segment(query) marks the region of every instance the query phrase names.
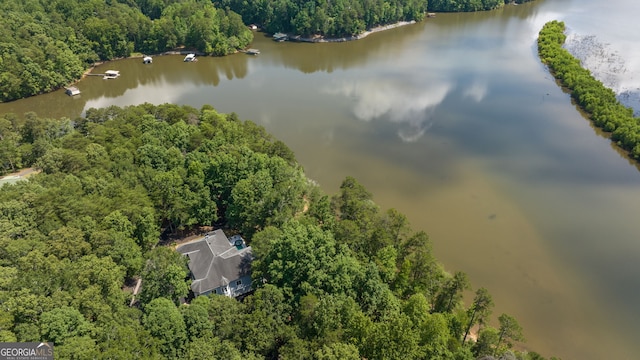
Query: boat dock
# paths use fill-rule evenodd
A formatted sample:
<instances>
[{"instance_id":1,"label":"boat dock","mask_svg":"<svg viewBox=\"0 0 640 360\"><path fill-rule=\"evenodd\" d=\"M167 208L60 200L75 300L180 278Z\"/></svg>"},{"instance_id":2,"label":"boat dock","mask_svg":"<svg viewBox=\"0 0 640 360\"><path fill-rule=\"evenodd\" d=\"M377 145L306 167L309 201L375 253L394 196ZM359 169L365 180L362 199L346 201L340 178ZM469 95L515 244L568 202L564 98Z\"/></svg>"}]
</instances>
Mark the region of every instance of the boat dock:
<instances>
[{"instance_id":1,"label":"boat dock","mask_svg":"<svg viewBox=\"0 0 640 360\"><path fill-rule=\"evenodd\" d=\"M114 79L120 76L120 75L119 71L113 70L107 70L104 75L103 78L104 79Z\"/></svg>"},{"instance_id":2,"label":"boat dock","mask_svg":"<svg viewBox=\"0 0 640 360\"><path fill-rule=\"evenodd\" d=\"M246 54L251 55L256 55L260 54L260 50L256 49L248 49L244 51Z\"/></svg>"},{"instance_id":3,"label":"boat dock","mask_svg":"<svg viewBox=\"0 0 640 360\"><path fill-rule=\"evenodd\" d=\"M102 76L104 80L105 79L114 79L120 76L120 72L116 70L108 70L104 73L90 73L86 75L89 76Z\"/></svg>"},{"instance_id":4,"label":"boat dock","mask_svg":"<svg viewBox=\"0 0 640 360\"><path fill-rule=\"evenodd\" d=\"M273 40L278 42L282 42L288 40L288 35L283 33L277 33L273 34Z\"/></svg>"},{"instance_id":5,"label":"boat dock","mask_svg":"<svg viewBox=\"0 0 640 360\"><path fill-rule=\"evenodd\" d=\"M78 95L81 93L79 89L78 88L74 86L70 86L70 87L65 88L65 93L70 96L73 96Z\"/></svg>"}]
</instances>

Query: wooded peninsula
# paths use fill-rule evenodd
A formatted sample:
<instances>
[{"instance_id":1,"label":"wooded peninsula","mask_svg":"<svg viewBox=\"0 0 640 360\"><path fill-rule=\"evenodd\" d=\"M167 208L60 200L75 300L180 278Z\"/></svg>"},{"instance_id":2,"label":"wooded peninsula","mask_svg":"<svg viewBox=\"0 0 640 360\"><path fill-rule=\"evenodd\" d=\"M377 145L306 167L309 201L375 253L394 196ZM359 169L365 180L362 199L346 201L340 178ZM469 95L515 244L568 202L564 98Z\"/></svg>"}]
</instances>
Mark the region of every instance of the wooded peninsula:
<instances>
[{"instance_id":1,"label":"wooded peninsula","mask_svg":"<svg viewBox=\"0 0 640 360\"><path fill-rule=\"evenodd\" d=\"M491 326L493 301L486 288L478 288L469 307L462 302L463 294L472 288L464 272L447 273L433 256L429 237L422 231L413 231L404 215L394 210L381 211L370 193L353 178L346 178L335 196L324 195L315 183L306 178L290 149L252 122L239 120L235 114L221 114L208 105L199 110L186 106L146 104L124 108L91 109L77 120L42 118L31 112L23 118L5 114L0 120L3 153L14 157L2 161L4 171L33 166L42 172L0 190L0 341L52 341L57 359L453 359L545 359L534 352L514 351L512 345L524 339L519 323L506 313L497 317L497 327ZM204 226L242 234L255 257L251 266L254 291L241 301L222 295L192 297L187 259L175 250L170 239L196 231ZM132 286L141 277L142 289L131 304Z\"/></svg>"}]
</instances>

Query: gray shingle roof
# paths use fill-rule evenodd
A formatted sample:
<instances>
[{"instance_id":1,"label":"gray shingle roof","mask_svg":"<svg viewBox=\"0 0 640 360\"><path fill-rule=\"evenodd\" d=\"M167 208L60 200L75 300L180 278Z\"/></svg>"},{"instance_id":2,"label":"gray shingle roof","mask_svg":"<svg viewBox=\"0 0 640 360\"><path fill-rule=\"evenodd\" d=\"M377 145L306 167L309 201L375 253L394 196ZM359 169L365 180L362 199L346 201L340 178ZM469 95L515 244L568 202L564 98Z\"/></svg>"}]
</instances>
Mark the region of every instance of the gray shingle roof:
<instances>
[{"instance_id":1,"label":"gray shingle roof","mask_svg":"<svg viewBox=\"0 0 640 360\"><path fill-rule=\"evenodd\" d=\"M246 247L239 249L230 242L222 230L216 230L212 233L208 233L203 239L178 246L177 251L189 257L189 267L194 279L191 286L193 292L197 295L211 291L232 281L239 279L244 276L250 275L250 266L253 256L251 247Z\"/></svg>"}]
</instances>

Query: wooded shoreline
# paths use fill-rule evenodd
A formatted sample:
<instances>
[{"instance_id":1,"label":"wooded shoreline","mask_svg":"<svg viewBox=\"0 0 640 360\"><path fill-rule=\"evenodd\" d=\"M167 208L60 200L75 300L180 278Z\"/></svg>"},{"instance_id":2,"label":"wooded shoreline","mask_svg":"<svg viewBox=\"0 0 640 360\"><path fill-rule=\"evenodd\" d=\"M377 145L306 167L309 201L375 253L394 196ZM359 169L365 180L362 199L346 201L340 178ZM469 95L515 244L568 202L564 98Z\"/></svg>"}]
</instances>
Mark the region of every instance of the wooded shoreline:
<instances>
[{"instance_id":1,"label":"wooded shoreline","mask_svg":"<svg viewBox=\"0 0 640 360\"><path fill-rule=\"evenodd\" d=\"M374 33L397 28L403 26L415 24L418 23L414 20L410 21L402 21L387 25L383 25L372 28L363 32L363 33L346 37L328 38L323 36L309 37L303 37L299 35L288 35L288 39L292 41L298 42L319 43L344 42L349 41L353 41L362 39Z\"/></svg>"},{"instance_id":2,"label":"wooded shoreline","mask_svg":"<svg viewBox=\"0 0 640 360\"><path fill-rule=\"evenodd\" d=\"M314 37L313 38L289 35L289 41L299 42L318 43L328 43L352 41L359 40L378 32L389 30L404 26L416 24L416 21L402 21L392 24L379 26L368 30L358 35L348 37L334 38ZM82 76L68 85L75 85L88 76L90 76L91 72L97 67L108 63L120 60L136 58L142 58L146 56L157 57L155 56L176 55L183 55L193 53L199 56L208 56L199 50L176 49L154 54L146 54L136 53L126 57L120 57L108 60L95 62L83 72ZM51 92L58 90L60 88L51 90ZM227 56L232 54L222 55ZM237 50L234 54L239 52Z\"/></svg>"}]
</instances>

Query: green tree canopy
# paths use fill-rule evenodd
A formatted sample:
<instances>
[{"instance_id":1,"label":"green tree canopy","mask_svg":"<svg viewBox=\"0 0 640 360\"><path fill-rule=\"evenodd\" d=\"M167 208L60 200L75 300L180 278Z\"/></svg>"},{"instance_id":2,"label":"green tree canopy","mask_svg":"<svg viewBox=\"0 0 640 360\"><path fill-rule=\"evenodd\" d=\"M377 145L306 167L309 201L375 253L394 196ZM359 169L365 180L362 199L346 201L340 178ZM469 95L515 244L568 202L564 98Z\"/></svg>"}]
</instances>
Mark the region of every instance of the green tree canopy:
<instances>
[{"instance_id":1,"label":"green tree canopy","mask_svg":"<svg viewBox=\"0 0 640 360\"><path fill-rule=\"evenodd\" d=\"M161 353L171 359L178 359L182 357L187 338L186 326L182 315L171 300L164 298L156 298L145 306L145 314L143 320L143 324L150 334L159 341Z\"/></svg>"}]
</instances>

